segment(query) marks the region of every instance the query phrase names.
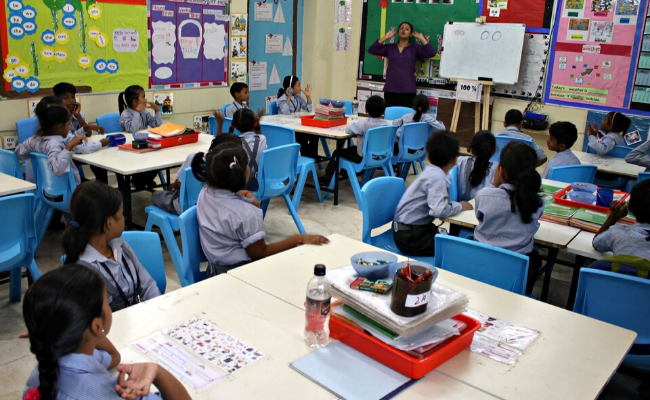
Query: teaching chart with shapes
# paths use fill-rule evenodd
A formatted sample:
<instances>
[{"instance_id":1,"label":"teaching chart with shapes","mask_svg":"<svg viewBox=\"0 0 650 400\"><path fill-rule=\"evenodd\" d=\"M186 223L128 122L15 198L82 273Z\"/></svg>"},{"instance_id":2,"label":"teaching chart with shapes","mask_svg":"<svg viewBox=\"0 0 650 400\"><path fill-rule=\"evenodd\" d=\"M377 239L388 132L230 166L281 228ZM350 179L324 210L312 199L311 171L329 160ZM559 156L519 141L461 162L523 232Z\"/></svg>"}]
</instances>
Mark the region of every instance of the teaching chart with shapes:
<instances>
[{"instance_id":1,"label":"teaching chart with shapes","mask_svg":"<svg viewBox=\"0 0 650 400\"><path fill-rule=\"evenodd\" d=\"M282 53L283 56L293 56L293 49L291 41L289 36L287 36L285 42Z\"/></svg>"},{"instance_id":2,"label":"teaching chart with shapes","mask_svg":"<svg viewBox=\"0 0 650 400\"><path fill-rule=\"evenodd\" d=\"M268 85L274 84L278 84L281 83L278 71L275 63L274 62L272 69L269 79Z\"/></svg>"},{"instance_id":3,"label":"teaching chart with shapes","mask_svg":"<svg viewBox=\"0 0 650 400\"><path fill-rule=\"evenodd\" d=\"M278 1L277 6L277 7L275 15L273 22L276 23L285 23L285 19L282 7L282 3Z\"/></svg>"},{"instance_id":4,"label":"teaching chart with shapes","mask_svg":"<svg viewBox=\"0 0 650 400\"><path fill-rule=\"evenodd\" d=\"M516 97L533 98L538 90L541 97L543 94L543 80L548 48L550 40L550 36L545 34L525 34L524 45L518 81L515 85L505 85L501 84L493 87L492 93L511 95Z\"/></svg>"}]
</instances>

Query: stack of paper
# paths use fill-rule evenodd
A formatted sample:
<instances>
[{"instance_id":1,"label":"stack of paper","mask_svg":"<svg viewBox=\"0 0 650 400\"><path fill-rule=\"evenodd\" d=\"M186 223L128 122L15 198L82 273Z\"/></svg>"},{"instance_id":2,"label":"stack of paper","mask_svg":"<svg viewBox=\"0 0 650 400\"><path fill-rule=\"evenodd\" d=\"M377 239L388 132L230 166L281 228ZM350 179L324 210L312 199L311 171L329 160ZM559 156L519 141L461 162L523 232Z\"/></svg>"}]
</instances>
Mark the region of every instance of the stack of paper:
<instances>
[{"instance_id":1,"label":"stack of paper","mask_svg":"<svg viewBox=\"0 0 650 400\"><path fill-rule=\"evenodd\" d=\"M575 214L579 207L573 207L564 205L556 204L553 198L551 197L546 199L546 201L544 209L544 213L542 215L541 220L557 223L563 225L569 225L569 221L571 217Z\"/></svg>"},{"instance_id":2,"label":"stack of paper","mask_svg":"<svg viewBox=\"0 0 650 400\"><path fill-rule=\"evenodd\" d=\"M554 195L560 191L564 189L564 187L558 187L546 184L542 184L541 187L542 192L547 195Z\"/></svg>"},{"instance_id":3,"label":"stack of paper","mask_svg":"<svg viewBox=\"0 0 650 400\"><path fill-rule=\"evenodd\" d=\"M185 132L186 127L179 125L171 123L167 123L155 128L149 128L149 131L155 134L159 135L163 137L169 137L176 136Z\"/></svg>"},{"instance_id":4,"label":"stack of paper","mask_svg":"<svg viewBox=\"0 0 650 400\"><path fill-rule=\"evenodd\" d=\"M345 108L335 108L318 104L316 107L314 119L321 120L329 120L340 119L344 117L345 113Z\"/></svg>"},{"instance_id":5,"label":"stack of paper","mask_svg":"<svg viewBox=\"0 0 650 400\"><path fill-rule=\"evenodd\" d=\"M601 227L607 219L608 215L607 213L581 208L572 216L569 222L569 226L573 226L587 231L596 233Z\"/></svg>"}]
</instances>

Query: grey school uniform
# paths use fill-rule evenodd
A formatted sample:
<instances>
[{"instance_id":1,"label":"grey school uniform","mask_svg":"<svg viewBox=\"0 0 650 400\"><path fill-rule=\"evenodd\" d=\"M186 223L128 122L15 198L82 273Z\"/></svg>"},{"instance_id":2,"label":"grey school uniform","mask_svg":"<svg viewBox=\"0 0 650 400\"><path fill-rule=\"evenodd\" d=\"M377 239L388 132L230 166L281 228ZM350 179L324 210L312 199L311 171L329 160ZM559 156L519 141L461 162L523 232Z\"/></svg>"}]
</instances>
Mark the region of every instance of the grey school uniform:
<instances>
[{"instance_id":1,"label":"grey school uniform","mask_svg":"<svg viewBox=\"0 0 650 400\"><path fill-rule=\"evenodd\" d=\"M542 197L542 205L532 216L532 222L524 225L515 205L515 211L511 210L514 205L506 189L513 192L514 186L510 184L502 184L497 188L493 186L487 187L477 192L475 200L475 213L479 222L475 230L474 236L476 241L488 244L522 254L528 254L533 250L534 242L534 236L539 228L539 221L544 209L544 201Z\"/></svg>"},{"instance_id":2,"label":"grey school uniform","mask_svg":"<svg viewBox=\"0 0 650 400\"><path fill-rule=\"evenodd\" d=\"M138 285L138 278L142 290L140 294L141 301L145 301L160 296L160 292L154 280L138 260L134 252L121 236L110 241L108 244L112 248L114 260L107 258L88 243L84 251L80 256L78 260L85 263L100 273L104 280L108 294L108 300L113 311L124 308L124 302L119 290L117 289L116 282L120 289L127 299L131 299L135 296Z\"/></svg>"},{"instance_id":3,"label":"grey school uniform","mask_svg":"<svg viewBox=\"0 0 650 400\"><path fill-rule=\"evenodd\" d=\"M76 184L80 184L81 180L79 172L72 159L72 152L79 154L86 154L94 152L102 147L101 142L85 142L75 146L71 152L65 148L70 141L76 136L69 132L68 137L54 136L33 136L17 146L15 152L20 160L27 160L25 172L26 180L33 182L35 181L33 171L29 157L30 153L41 153L47 155L50 168L55 175L60 177L72 170L74 175Z\"/></svg>"},{"instance_id":4,"label":"grey school uniform","mask_svg":"<svg viewBox=\"0 0 650 400\"><path fill-rule=\"evenodd\" d=\"M650 172L650 140L645 143L637 147L628 154L624 160L628 163L638 165L646 168L645 172Z\"/></svg>"},{"instance_id":5,"label":"grey school uniform","mask_svg":"<svg viewBox=\"0 0 650 400\"><path fill-rule=\"evenodd\" d=\"M400 118L393 121L393 125L398 126L396 137L397 142L401 134L402 126L405 124L414 123L414 117L416 113L409 113ZM423 113L420 118L418 122L422 122L427 123L432 126L434 131L439 130L445 130L445 125L427 113Z\"/></svg>"},{"instance_id":6,"label":"grey school uniform","mask_svg":"<svg viewBox=\"0 0 650 400\"><path fill-rule=\"evenodd\" d=\"M86 132L75 115L71 113L70 126L70 133L71 133L78 136L85 136ZM85 115L82 111L81 114L80 112L81 116L85 121Z\"/></svg>"},{"instance_id":7,"label":"grey school uniform","mask_svg":"<svg viewBox=\"0 0 650 400\"><path fill-rule=\"evenodd\" d=\"M538 160L542 160L547 158L545 153L543 149L532 139L532 137L519 131L518 127L510 126L504 130L498 131L494 133L495 137L500 135L530 140L532 141L532 146L536 153Z\"/></svg>"},{"instance_id":8,"label":"grey school uniform","mask_svg":"<svg viewBox=\"0 0 650 400\"><path fill-rule=\"evenodd\" d=\"M113 359L107 351L94 349L93 355L89 355L77 353L72 353L59 358L59 372L56 387L55 400L75 400L82 399L105 400L118 400L122 398L116 393L117 378L107 370ZM38 367L34 367L28 379L22 397L30 388L36 388L40 385ZM158 393L152 393L138 399L149 400L163 399Z\"/></svg>"},{"instance_id":9,"label":"grey school uniform","mask_svg":"<svg viewBox=\"0 0 650 400\"><path fill-rule=\"evenodd\" d=\"M488 186L493 182L494 176L498 163L496 162L489 162L487 174L480 184L472 188L469 178L474 166L475 160L475 156L460 156L457 158L458 172L458 201L468 201L476 197L476 193L481 189Z\"/></svg>"},{"instance_id":10,"label":"grey school uniform","mask_svg":"<svg viewBox=\"0 0 650 400\"><path fill-rule=\"evenodd\" d=\"M152 203L156 206L164 211L177 215L181 215L182 211L180 203L180 190L157 190L152 193ZM191 163L196 153L191 153L178 170L175 176L176 180L182 182L182 175L184 170L191 167Z\"/></svg>"},{"instance_id":11,"label":"grey school uniform","mask_svg":"<svg viewBox=\"0 0 650 400\"><path fill-rule=\"evenodd\" d=\"M353 134L357 136L357 146L356 144L357 154L363 158L363 146L366 133L369 129L389 125L388 121L381 118L369 118L364 120L358 121L352 124L346 128L346 133Z\"/></svg>"},{"instance_id":12,"label":"grey school uniform","mask_svg":"<svg viewBox=\"0 0 650 400\"><path fill-rule=\"evenodd\" d=\"M631 226L619 225L614 225L604 232L596 236L593 240L593 247L597 250L603 252L611 251L616 255L632 255L641 257L650 260L650 224L638 222Z\"/></svg>"},{"instance_id":13,"label":"grey school uniform","mask_svg":"<svg viewBox=\"0 0 650 400\"><path fill-rule=\"evenodd\" d=\"M226 107L225 112L225 117L232 118L232 117L236 111L243 108L244 109L248 109L249 107L245 104L241 104L235 101L234 101Z\"/></svg>"},{"instance_id":14,"label":"grey school uniform","mask_svg":"<svg viewBox=\"0 0 650 400\"><path fill-rule=\"evenodd\" d=\"M147 110L139 112L129 107L122 112L120 116L119 123L126 132L134 133L140 130L150 127L157 127L163 124L161 111L155 112L155 117Z\"/></svg>"},{"instance_id":15,"label":"grey school uniform","mask_svg":"<svg viewBox=\"0 0 650 400\"><path fill-rule=\"evenodd\" d=\"M594 150L595 150L598 155L605 155L613 149L615 145L626 146L625 139L620 134L615 132L605 133L601 131L598 135L602 138L597 138L596 136L592 135L588 137L588 146Z\"/></svg>"},{"instance_id":16,"label":"grey school uniform","mask_svg":"<svg viewBox=\"0 0 650 400\"><path fill-rule=\"evenodd\" d=\"M547 179L551 169L555 167L575 165L581 165L581 162L570 149L568 149L557 153L547 164L541 176L543 179Z\"/></svg>"},{"instance_id":17,"label":"grey school uniform","mask_svg":"<svg viewBox=\"0 0 650 400\"><path fill-rule=\"evenodd\" d=\"M246 142L252 151L254 148L254 144L257 137L259 141L258 149L255 155L255 162L259 165L260 160L262 152L267 149L267 142L266 137L262 134L257 134L251 131L240 134L240 139ZM249 164L250 166L250 159Z\"/></svg>"},{"instance_id":18,"label":"grey school uniform","mask_svg":"<svg viewBox=\"0 0 650 400\"><path fill-rule=\"evenodd\" d=\"M199 235L202 248L209 262L214 265L227 266L240 265L252 260L245 249L257 241L265 239L266 235L263 229L263 213L261 209L252 204L253 199L222 189L205 186L200 192L197 204L197 217L199 225Z\"/></svg>"},{"instance_id":19,"label":"grey school uniform","mask_svg":"<svg viewBox=\"0 0 650 400\"><path fill-rule=\"evenodd\" d=\"M279 114L288 114L298 112L302 110L309 112L313 111L312 110L312 104L307 103L305 99L300 95L292 96L290 99L289 104L286 103L287 95L283 94L276 102L278 109Z\"/></svg>"}]
</instances>

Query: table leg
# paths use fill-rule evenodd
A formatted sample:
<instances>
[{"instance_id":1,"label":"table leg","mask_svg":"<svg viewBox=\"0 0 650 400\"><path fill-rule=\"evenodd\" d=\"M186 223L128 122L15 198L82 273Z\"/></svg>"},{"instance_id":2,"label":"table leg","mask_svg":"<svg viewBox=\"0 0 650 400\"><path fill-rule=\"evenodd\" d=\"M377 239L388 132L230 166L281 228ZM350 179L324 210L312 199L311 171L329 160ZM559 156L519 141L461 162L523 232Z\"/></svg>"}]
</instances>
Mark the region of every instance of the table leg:
<instances>
[{"instance_id":1,"label":"table leg","mask_svg":"<svg viewBox=\"0 0 650 400\"><path fill-rule=\"evenodd\" d=\"M458 124L459 116L461 108L461 101L457 100L455 102L454 109L452 117L451 128L450 126L451 131L455 132L457 128Z\"/></svg>"},{"instance_id":2,"label":"table leg","mask_svg":"<svg viewBox=\"0 0 650 400\"><path fill-rule=\"evenodd\" d=\"M171 181L170 168L167 168L166 171L166 180L167 184L168 185L164 186L164 190L169 190L172 183Z\"/></svg>"},{"instance_id":3,"label":"table leg","mask_svg":"<svg viewBox=\"0 0 650 400\"><path fill-rule=\"evenodd\" d=\"M541 301L547 302L551 276L555 262L559 252L559 249L550 247L548 252L548 256L545 268L545 273L542 291Z\"/></svg>"},{"instance_id":4,"label":"table leg","mask_svg":"<svg viewBox=\"0 0 650 400\"><path fill-rule=\"evenodd\" d=\"M475 103L475 133L478 133L481 129L481 106L480 102L476 102L478 103Z\"/></svg>"},{"instance_id":5,"label":"table leg","mask_svg":"<svg viewBox=\"0 0 650 400\"><path fill-rule=\"evenodd\" d=\"M118 182L118 188L122 194L123 198L123 210L125 221L125 226L126 230L132 230L133 228L132 212L131 195L131 175L126 175L116 174L117 184Z\"/></svg>"},{"instance_id":6,"label":"table leg","mask_svg":"<svg viewBox=\"0 0 650 400\"><path fill-rule=\"evenodd\" d=\"M347 139L336 139L336 156L333 161L336 165L334 177L335 181L334 194L334 205L338 205L339 185L339 175L340 154ZM356 179L356 177L350 177L350 179Z\"/></svg>"},{"instance_id":7,"label":"table leg","mask_svg":"<svg viewBox=\"0 0 650 400\"><path fill-rule=\"evenodd\" d=\"M570 286L566 310L573 310L577 289L579 278L580 271L586 261L586 257L582 256L576 255L575 262L573 268L574 268Z\"/></svg>"}]
</instances>

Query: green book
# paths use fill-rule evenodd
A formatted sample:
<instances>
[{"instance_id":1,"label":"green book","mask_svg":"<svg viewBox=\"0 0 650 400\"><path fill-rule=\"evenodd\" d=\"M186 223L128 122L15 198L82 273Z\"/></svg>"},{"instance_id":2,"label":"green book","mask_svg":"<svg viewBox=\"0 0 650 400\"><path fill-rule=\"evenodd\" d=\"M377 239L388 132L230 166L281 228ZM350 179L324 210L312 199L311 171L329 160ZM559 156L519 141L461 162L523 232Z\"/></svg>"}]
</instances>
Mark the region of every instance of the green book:
<instances>
[{"instance_id":1,"label":"green book","mask_svg":"<svg viewBox=\"0 0 650 400\"><path fill-rule=\"evenodd\" d=\"M371 319L350 307L344 304L343 307L344 311L366 323L393 340L399 336L397 334L389 330Z\"/></svg>"},{"instance_id":2,"label":"green book","mask_svg":"<svg viewBox=\"0 0 650 400\"><path fill-rule=\"evenodd\" d=\"M559 216L563 217L568 218L574 215L579 208L575 207L558 204L555 203L553 198L549 201L548 199L544 208L544 214Z\"/></svg>"},{"instance_id":3,"label":"green book","mask_svg":"<svg viewBox=\"0 0 650 400\"><path fill-rule=\"evenodd\" d=\"M543 193L553 195L564 189L564 187L558 187L550 185L544 184L542 184L541 187Z\"/></svg>"},{"instance_id":4,"label":"green book","mask_svg":"<svg viewBox=\"0 0 650 400\"><path fill-rule=\"evenodd\" d=\"M584 208L581 208L574 214L572 218L581 220L587 222L600 225L604 224L609 214L601 212L588 209Z\"/></svg>"}]
</instances>

